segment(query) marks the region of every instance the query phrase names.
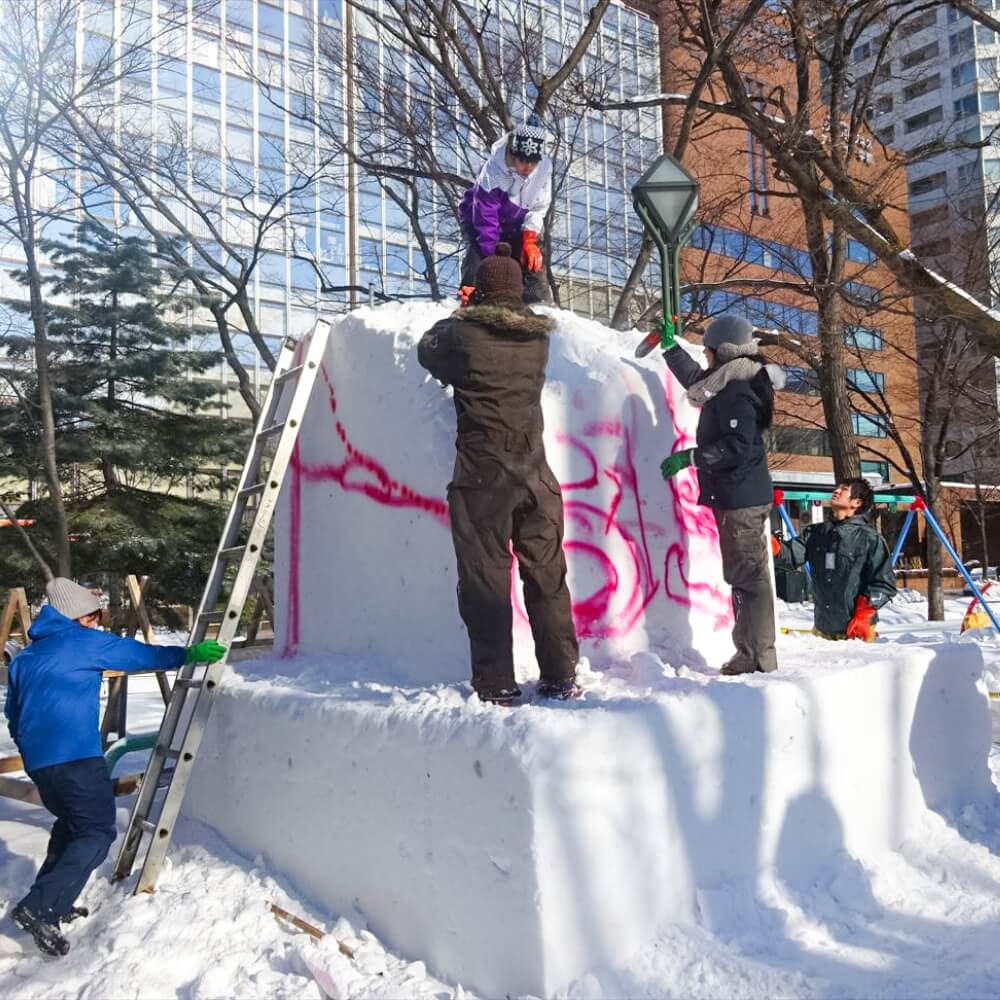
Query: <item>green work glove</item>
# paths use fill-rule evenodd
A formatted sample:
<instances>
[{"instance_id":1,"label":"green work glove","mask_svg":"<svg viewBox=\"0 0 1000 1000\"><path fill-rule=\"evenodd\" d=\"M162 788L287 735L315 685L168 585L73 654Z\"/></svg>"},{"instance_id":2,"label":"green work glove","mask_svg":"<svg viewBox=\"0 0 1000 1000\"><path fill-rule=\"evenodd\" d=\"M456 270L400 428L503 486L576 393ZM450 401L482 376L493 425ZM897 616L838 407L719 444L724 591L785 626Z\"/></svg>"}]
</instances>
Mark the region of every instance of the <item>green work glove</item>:
<instances>
[{"instance_id":1,"label":"green work glove","mask_svg":"<svg viewBox=\"0 0 1000 1000\"><path fill-rule=\"evenodd\" d=\"M664 315L660 328L661 333L660 342L660 349L665 352L676 346L676 317L669 318Z\"/></svg>"},{"instance_id":2,"label":"green work glove","mask_svg":"<svg viewBox=\"0 0 1000 1000\"><path fill-rule=\"evenodd\" d=\"M666 480L670 479L683 469L688 467L693 464L693 459L694 449L685 449L669 456L662 462L660 467L662 476Z\"/></svg>"},{"instance_id":3,"label":"green work glove","mask_svg":"<svg viewBox=\"0 0 1000 1000\"><path fill-rule=\"evenodd\" d=\"M185 663L189 664L196 663L215 663L222 659L226 652L226 647L213 640L206 640L189 647L185 650Z\"/></svg>"}]
</instances>

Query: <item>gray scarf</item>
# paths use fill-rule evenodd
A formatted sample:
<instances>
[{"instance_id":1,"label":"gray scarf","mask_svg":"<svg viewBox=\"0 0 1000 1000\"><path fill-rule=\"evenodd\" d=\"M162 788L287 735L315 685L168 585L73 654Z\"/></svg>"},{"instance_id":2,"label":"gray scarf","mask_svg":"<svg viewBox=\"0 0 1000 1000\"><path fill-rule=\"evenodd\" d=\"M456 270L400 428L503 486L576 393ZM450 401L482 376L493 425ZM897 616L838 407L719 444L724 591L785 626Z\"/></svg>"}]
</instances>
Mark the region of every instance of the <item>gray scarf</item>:
<instances>
[{"instance_id":1,"label":"gray scarf","mask_svg":"<svg viewBox=\"0 0 1000 1000\"><path fill-rule=\"evenodd\" d=\"M759 342L752 339L749 343L742 345L723 343L715 350L718 366L708 372L706 376L689 387L686 394L688 400L692 405L700 408L725 388L730 381L751 381L764 366L751 358L759 352ZM777 365L769 364L765 368L775 389L783 388L785 381L784 371Z\"/></svg>"}]
</instances>

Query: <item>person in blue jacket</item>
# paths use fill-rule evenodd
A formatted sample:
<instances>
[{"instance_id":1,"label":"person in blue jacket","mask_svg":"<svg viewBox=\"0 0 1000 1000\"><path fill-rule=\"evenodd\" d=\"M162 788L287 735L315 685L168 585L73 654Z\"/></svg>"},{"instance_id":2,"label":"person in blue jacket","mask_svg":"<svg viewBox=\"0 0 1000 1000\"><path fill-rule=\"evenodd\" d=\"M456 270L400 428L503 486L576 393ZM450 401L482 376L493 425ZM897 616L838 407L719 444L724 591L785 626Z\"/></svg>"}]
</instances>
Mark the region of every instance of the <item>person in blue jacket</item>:
<instances>
[{"instance_id":1,"label":"person in blue jacket","mask_svg":"<svg viewBox=\"0 0 1000 1000\"><path fill-rule=\"evenodd\" d=\"M103 670L174 670L186 662L218 662L226 649L216 642L203 642L190 647L149 645L98 630L101 603L94 593L66 578L54 578L46 587L48 601L28 632L32 643L15 657L9 667L5 711L10 733L45 807L55 816L46 857L27 895L16 905L11 915L16 924L31 934L40 950L56 957L67 953L70 946L58 927L88 913L74 905L90 876L107 855L116 835L114 791L103 753L99 728L99 698Z\"/></svg>"}]
</instances>

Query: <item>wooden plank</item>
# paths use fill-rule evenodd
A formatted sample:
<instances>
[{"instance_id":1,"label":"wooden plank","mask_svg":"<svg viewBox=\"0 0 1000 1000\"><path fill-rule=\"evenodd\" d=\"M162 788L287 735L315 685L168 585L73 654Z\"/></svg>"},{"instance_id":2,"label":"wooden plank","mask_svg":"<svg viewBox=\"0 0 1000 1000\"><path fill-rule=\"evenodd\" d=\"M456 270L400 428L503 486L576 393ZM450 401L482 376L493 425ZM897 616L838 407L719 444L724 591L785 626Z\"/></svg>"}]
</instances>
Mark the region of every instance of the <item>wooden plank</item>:
<instances>
[{"instance_id":1,"label":"wooden plank","mask_svg":"<svg viewBox=\"0 0 1000 1000\"><path fill-rule=\"evenodd\" d=\"M134 635L136 631L141 631L145 641L149 644L155 644L155 635L153 631L144 598L149 579L148 575L140 580L136 575L132 574L126 577L126 586L130 600L130 607L127 622L127 633L130 637Z\"/></svg>"},{"instance_id":2,"label":"wooden plank","mask_svg":"<svg viewBox=\"0 0 1000 1000\"><path fill-rule=\"evenodd\" d=\"M30 803L37 805L42 805L36 786L29 780L0 776L0 796Z\"/></svg>"},{"instance_id":3,"label":"wooden plank","mask_svg":"<svg viewBox=\"0 0 1000 1000\"><path fill-rule=\"evenodd\" d=\"M23 771L23 761L20 755L14 755L0 759L0 774Z\"/></svg>"},{"instance_id":4,"label":"wooden plank","mask_svg":"<svg viewBox=\"0 0 1000 1000\"><path fill-rule=\"evenodd\" d=\"M38 790L30 779L23 779L0 776L0 796L26 802L37 805L42 805ZM114 795L119 796L128 795L134 793L142 778L142 774L129 774L113 780Z\"/></svg>"},{"instance_id":5,"label":"wooden plank","mask_svg":"<svg viewBox=\"0 0 1000 1000\"><path fill-rule=\"evenodd\" d=\"M27 603L25 588L10 588L0 619L0 653L14 630L14 621L17 617L20 629L18 633L22 635L24 645L29 643L28 633L31 625L30 610Z\"/></svg>"}]
</instances>

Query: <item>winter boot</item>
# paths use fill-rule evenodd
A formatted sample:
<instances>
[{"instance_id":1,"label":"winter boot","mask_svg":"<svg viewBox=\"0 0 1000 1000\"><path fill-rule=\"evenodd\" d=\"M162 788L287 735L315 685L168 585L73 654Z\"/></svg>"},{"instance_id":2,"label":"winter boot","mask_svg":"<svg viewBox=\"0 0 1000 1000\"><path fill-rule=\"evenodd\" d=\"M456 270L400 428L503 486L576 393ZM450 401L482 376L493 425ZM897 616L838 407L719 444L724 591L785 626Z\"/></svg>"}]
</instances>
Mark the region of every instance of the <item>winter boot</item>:
<instances>
[{"instance_id":1,"label":"winter boot","mask_svg":"<svg viewBox=\"0 0 1000 1000\"><path fill-rule=\"evenodd\" d=\"M565 701L582 697L583 689L572 679L558 682L550 682L540 681L535 689L538 697Z\"/></svg>"},{"instance_id":2,"label":"winter boot","mask_svg":"<svg viewBox=\"0 0 1000 1000\"><path fill-rule=\"evenodd\" d=\"M59 924L68 924L73 922L78 919L89 917L89 908L73 906L69 912L61 915L59 918Z\"/></svg>"},{"instance_id":3,"label":"winter boot","mask_svg":"<svg viewBox=\"0 0 1000 1000\"><path fill-rule=\"evenodd\" d=\"M512 688L507 688L496 691L477 691L480 701L500 707L508 708L513 707L519 703L522 692L516 685Z\"/></svg>"},{"instance_id":4,"label":"winter boot","mask_svg":"<svg viewBox=\"0 0 1000 1000\"><path fill-rule=\"evenodd\" d=\"M40 951L51 956L58 957L66 955L70 949L70 944L60 932L57 926L42 919L22 904L18 904L10 914L15 924L31 935Z\"/></svg>"},{"instance_id":5,"label":"winter boot","mask_svg":"<svg viewBox=\"0 0 1000 1000\"><path fill-rule=\"evenodd\" d=\"M727 676L734 676L756 672L756 665L751 661L743 657L735 656L721 668L720 674Z\"/></svg>"}]
</instances>

